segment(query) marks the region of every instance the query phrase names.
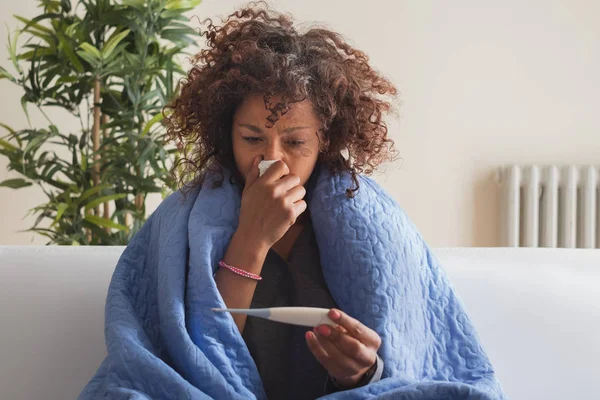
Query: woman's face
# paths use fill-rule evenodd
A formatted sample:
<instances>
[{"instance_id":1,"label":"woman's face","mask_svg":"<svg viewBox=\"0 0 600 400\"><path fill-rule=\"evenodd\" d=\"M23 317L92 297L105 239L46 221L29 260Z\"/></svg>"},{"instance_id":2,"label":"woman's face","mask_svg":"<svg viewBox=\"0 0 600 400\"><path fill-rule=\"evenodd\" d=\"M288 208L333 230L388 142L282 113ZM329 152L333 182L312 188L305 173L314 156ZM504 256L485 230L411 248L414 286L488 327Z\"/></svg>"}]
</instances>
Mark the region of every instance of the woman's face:
<instances>
[{"instance_id":1,"label":"woman's face","mask_svg":"<svg viewBox=\"0 0 600 400\"><path fill-rule=\"evenodd\" d=\"M317 135L321 128L321 124L308 100L302 102L290 104L290 110L284 115L270 128L266 128L267 117L271 116L271 111L266 109L263 94L252 94L247 97L236 110L233 119L232 134L233 152L237 168L243 178L248 173L256 156L262 156L262 160L281 160L285 162L291 172L299 176L303 186L308 180L316 164L319 152L319 139ZM277 104L279 98L274 96L271 100L272 104Z\"/></svg>"}]
</instances>

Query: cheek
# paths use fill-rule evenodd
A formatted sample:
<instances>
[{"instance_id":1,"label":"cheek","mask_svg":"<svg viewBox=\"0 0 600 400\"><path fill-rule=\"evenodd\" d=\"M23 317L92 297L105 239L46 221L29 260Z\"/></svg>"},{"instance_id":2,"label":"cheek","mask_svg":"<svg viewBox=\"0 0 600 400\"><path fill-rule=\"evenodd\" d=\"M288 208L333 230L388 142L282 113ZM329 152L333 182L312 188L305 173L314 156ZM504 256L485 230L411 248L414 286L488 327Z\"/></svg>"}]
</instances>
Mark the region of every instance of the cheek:
<instances>
[{"instance_id":1,"label":"cheek","mask_svg":"<svg viewBox=\"0 0 600 400\"><path fill-rule=\"evenodd\" d=\"M308 180L314 169L316 162L316 157L304 157L294 158L291 164L293 165L288 165L293 173L297 174L301 179L301 184L304 185Z\"/></svg>"},{"instance_id":2,"label":"cheek","mask_svg":"<svg viewBox=\"0 0 600 400\"><path fill-rule=\"evenodd\" d=\"M233 140L233 152L235 163L237 168L240 173L245 174L249 169L252 163L253 156L250 154L244 148L237 140Z\"/></svg>"}]
</instances>

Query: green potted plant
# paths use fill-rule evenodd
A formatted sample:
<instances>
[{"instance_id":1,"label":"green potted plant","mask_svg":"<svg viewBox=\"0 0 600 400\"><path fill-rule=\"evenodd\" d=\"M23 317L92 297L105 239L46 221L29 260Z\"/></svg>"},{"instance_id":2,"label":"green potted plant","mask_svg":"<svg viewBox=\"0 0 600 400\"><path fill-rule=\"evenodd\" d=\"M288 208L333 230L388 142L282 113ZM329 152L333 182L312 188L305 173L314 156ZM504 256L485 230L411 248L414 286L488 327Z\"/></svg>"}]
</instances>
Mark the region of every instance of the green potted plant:
<instances>
[{"instance_id":1,"label":"green potted plant","mask_svg":"<svg viewBox=\"0 0 600 400\"><path fill-rule=\"evenodd\" d=\"M37 184L47 196L47 201L31 210L38 218L29 230L49 238L48 244L73 245L124 245L139 229L145 220L147 194L158 192L167 195L177 185L170 172L178 156L176 149L166 144L165 130L161 123L163 106L177 93L176 81L185 73L175 59L184 54L187 47L196 43L198 32L191 28L184 14L198 5L201 0L78 0L74 5L68 0L55 1L45 0L39 2L42 14L31 19L15 16L24 26L9 38L8 47L14 73L0 66L0 79L7 79L20 86L24 92L21 102L24 112L33 104L46 118L47 125L17 130L0 123L6 134L0 134L0 154L8 159L8 168L21 176L0 182L0 190L16 189ZM50 107L59 107L79 121L79 132L63 132L43 111Z\"/></svg>"}]
</instances>

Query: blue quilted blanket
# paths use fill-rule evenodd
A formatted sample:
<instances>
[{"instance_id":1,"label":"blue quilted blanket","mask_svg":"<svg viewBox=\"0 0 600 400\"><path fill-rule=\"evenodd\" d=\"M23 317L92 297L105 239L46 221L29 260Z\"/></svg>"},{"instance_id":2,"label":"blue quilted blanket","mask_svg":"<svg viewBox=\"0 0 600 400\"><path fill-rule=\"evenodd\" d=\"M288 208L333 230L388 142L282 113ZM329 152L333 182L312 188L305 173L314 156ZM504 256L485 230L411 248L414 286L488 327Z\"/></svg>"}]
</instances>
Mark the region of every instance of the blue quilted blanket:
<instances>
[{"instance_id":1,"label":"blue quilted blanket","mask_svg":"<svg viewBox=\"0 0 600 400\"><path fill-rule=\"evenodd\" d=\"M79 399L233 399L266 398L256 366L230 314L212 313L211 307L226 307L214 283L213 274L237 226L240 206L240 190L230 183L226 170L223 186L212 189L213 175L208 175L202 188L193 190L185 196L178 192L165 200L127 247L117 265L108 291L105 332L108 356L82 393ZM334 175L318 168L311 179L313 185L306 196L320 253L324 277L334 299L341 309L378 332L383 341L379 353L385 364L382 381L360 388L328 395L330 399L360 399L371 396L398 399L505 399L504 395L470 321L438 262L397 203L371 179L360 176L360 188L353 200L345 197L345 189L352 186L349 174Z\"/></svg>"}]
</instances>

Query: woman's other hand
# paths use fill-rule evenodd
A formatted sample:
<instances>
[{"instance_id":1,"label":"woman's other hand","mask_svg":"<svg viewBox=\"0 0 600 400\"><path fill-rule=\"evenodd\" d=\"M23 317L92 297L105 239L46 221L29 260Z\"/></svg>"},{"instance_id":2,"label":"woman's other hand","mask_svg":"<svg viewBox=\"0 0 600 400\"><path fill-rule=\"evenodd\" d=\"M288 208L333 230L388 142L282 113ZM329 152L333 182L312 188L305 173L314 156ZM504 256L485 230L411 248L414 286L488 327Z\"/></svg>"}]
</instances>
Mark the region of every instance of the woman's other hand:
<instances>
[{"instance_id":1,"label":"woman's other hand","mask_svg":"<svg viewBox=\"0 0 600 400\"><path fill-rule=\"evenodd\" d=\"M328 325L321 325L306 333L306 340L309 348L316 358L336 381L341 386L350 388L356 385L364 375L377 361L377 352L381 344L381 339L377 333L364 325L359 321L336 309L330 309L328 316L339 325L334 328Z\"/></svg>"}]
</instances>

